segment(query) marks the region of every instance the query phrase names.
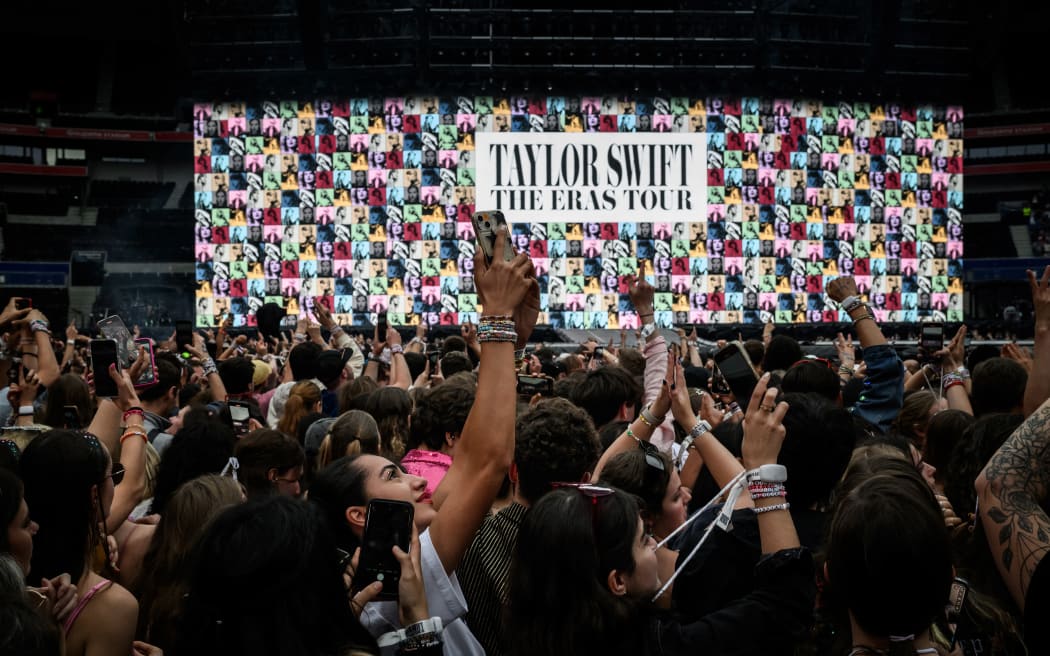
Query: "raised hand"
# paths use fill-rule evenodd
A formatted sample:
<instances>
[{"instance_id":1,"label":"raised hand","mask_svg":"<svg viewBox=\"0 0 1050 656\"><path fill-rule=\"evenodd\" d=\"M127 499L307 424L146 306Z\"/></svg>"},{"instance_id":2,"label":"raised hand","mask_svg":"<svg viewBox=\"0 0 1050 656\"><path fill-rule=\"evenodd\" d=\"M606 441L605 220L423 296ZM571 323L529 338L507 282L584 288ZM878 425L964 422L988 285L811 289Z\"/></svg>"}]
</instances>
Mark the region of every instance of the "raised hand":
<instances>
[{"instance_id":1,"label":"raised hand","mask_svg":"<svg viewBox=\"0 0 1050 656\"><path fill-rule=\"evenodd\" d=\"M744 435L742 446L742 459L745 469L754 469L766 464L775 464L786 434L783 424L783 419L788 409L788 404L784 402L776 404L777 389L768 387L770 376L767 372L760 379L755 388L743 424Z\"/></svg>"},{"instance_id":2,"label":"raised hand","mask_svg":"<svg viewBox=\"0 0 1050 656\"><path fill-rule=\"evenodd\" d=\"M25 319L31 311L31 308L16 309L17 302L27 300L21 297L11 297L6 305L0 313L0 326L6 325L12 321Z\"/></svg>"},{"instance_id":3,"label":"raised hand","mask_svg":"<svg viewBox=\"0 0 1050 656\"><path fill-rule=\"evenodd\" d=\"M1044 268L1042 278L1037 280L1035 272L1030 270L1026 272L1031 291L1035 318L1035 323L1037 328L1043 328L1050 327L1050 265Z\"/></svg>"},{"instance_id":4,"label":"raised hand","mask_svg":"<svg viewBox=\"0 0 1050 656\"><path fill-rule=\"evenodd\" d=\"M859 296L859 292L855 281L852 277L844 276L829 281L825 286L825 290L829 297L839 304L849 296Z\"/></svg>"},{"instance_id":5,"label":"raised hand","mask_svg":"<svg viewBox=\"0 0 1050 656\"><path fill-rule=\"evenodd\" d=\"M512 316L518 337L517 349L523 348L534 328L540 308L538 283L535 279L534 265L528 255L521 253L508 262L495 258L492 263L487 263L483 251L478 250L475 256L475 280L480 300L487 315ZM494 252L502 252L509 235L505 225L497 229Z\"/></svg>"}]
</instances>

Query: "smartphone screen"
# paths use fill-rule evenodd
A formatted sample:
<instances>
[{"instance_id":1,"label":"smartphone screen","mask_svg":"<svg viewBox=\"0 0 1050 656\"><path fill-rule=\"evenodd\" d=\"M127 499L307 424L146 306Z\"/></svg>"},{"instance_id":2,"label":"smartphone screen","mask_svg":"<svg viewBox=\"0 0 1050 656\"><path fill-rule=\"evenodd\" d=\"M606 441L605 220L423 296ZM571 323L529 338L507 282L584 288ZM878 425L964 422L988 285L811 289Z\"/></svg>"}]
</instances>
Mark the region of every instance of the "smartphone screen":
<instances>
[{"instance_id":1,"label":"smartphone screen","mask_svg":"<svg viewBox=\"0 0 1050 656\"><path fill-rule=\"evenodd\" d=\"M229 408L231 418L232 426L236 435L245 435L248 431L248 423L250 416L250 411L249 404L243 401L229 400L227 404Z\"/></svg>"},{"instance_id":2,"label":"smartphone screen","mask_svg":"<svg viewBox=\"0 0 1050 656\"><path fill-rule=\"evenodd\" d=\"M373 499L368 505L364 532L358 568L353 579L353 588L358 591L375 581L383 582L383 589L377 598L383 600L396 600L398 596L398 587L401 570L400 565L393 553L392 548L395 544L407 553L410 547L414 510L412 505L405 502L380 499Z\"/></svg>"},{"instance_id":3,"label":"smartphone screen","mask_svg":"<svg viewBox=\"0 0 1050 656\"><path fill-rule=\"evenodd\" d=\"M109 365L116 363L118 371L122 370L118 357L118 350L116 341L111 339L95 339L90 342L91 363L96 396L101 397L118 397L117 383L111 377L109 373Z\"/></svg>"},{"instance_id":4,"label":"smartphone screen","mask_svg":"<svg viewBox=\"0 0 1050 656\"><path fill-rule=\"evenodd\" d=\"M440 352L434 351L428 355L429 361L430 376L435 376L438 372L440 358Z\"/></svg>"},{"instance_id":5,"label":"smartphone screen","mask_svg":"<svg viewBox=\"0 0 1050 656\"><path fill-rule=\"evenodd\" d=\"M156 365L152 340L145 338L138 338L134 340L136 348L136 358L139 349L144 348L147 350L147 366L139 376L137 380L133 382L135 388L138 389L150 386L157 382L157 376Z\"/></svg>"},{"instance_id":6,"label":"smartphone screen","mask_svg":"<svg viewBox=\"0 0 1050 656\"><path fill-rule=\"evenodd\" d=\"M925 324L921 327L920 344L928 356L944 348L944 329L943 324L937 323L932 324Z\"/></svg>"},{"instance_id":7,"label":"smartphone screen","mask_svg":"<svg viewBox=\"0 0 1050 656\"><path fill-rule=\"evenodd\" d=\"M20 310L32 308L32 298L20 298L15 301L16 309Z\"/></svg>"},{"instance_id":8,"label":"smartphone screen","mask_svg":"<svg viewBox=\"0 0 1050 656\"><path fill-rule=\"evenodd\" d=\"M748 356L740 343L734 341L715 354L715 361L718 368L741 408L746 409L758 378Z\"/></svg>"},{"instance_id":9,"label":"smartphone screen","mask_svg":"<svg viewBox=\"0 0 1050 656\"><path fill-rule=\"evenodd\" d=\"M176 338L176 349L180 354L186 345L192 346L192 322L181 320L175 322Z\"/></svg>"},{"instance_id":10,"label":"smartphone screen","mask_svg":"<svg viewBox=\"0 0 1050 656\"><path fill-rule=\"evenodd\" d=\"M485 254L487 261L491 262L494 255L497 230L499 226L507 224L503 212L496 210L489 211L476 211L472 217L472 222L478 245ZM513 244L508 235L504 252L504 258L508 261L516 257Z\"/></svg>"},{"instance_id":11,"label":"smartphone screen","mask_svg":"<svg viewBox=\"0 0 1050 656\"><path fill-rule=\"evenodd\" d=\"M115 341L118 355L122 368L129 368L137 357L137 351L132 334L118 315L112 315L98 322L98 327L101 333L107 338Z\"/></svg>"},{"instance_id":12,"label":"smartphone screen","mask_svg":"<svg viewBox=\"0 0 1050 656\"><path fill-rule=\"evenodd\" d=\"M378 313L377 318L378 337L380 341L385 342L386 340L386 335L388 331L387 313L385 311Z\"/></svg>"},{"instance_id":13,"label":"smartphone screen","mask_svg":"<svg viewBox=\"0 0 1050 656\"><path fill-rule=\"evenodd\" d=\"M517 394L521 396L530 398L536 394L549 397L553 395L553 380L544 376L538 376L519 374L517 377Z\"/></svg>"}]
</instances>

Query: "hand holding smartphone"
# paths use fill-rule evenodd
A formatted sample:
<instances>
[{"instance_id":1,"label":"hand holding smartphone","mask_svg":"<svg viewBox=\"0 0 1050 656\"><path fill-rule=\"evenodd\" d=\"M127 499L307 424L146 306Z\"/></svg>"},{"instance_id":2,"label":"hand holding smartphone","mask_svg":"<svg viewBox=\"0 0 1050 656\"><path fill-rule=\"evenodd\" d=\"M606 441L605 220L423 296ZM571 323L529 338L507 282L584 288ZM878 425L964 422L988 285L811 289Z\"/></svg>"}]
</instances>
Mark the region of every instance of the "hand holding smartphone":
<instances>
[{"instance_id":1,"label":"hand holding smartphone","mask_svg":"<svg viewBox=\"0 0 1050 656\"><path fill-rule=\"evenodd\" d=\"M250 406L247 402L231 399L227 403L230 413L232 427L236 436L241 437L249 432Z\"/></svg>"},{"instance_id":2,"label":"hand holding smartphone","mask_svg":"<svg viewBox=\"0 0 1050 656\"><path fill-rule=\"evenodd\" d=\"M95 339L90 342L91 365L96 396L113 398L119 395L116 381L111 376L109 370L110 365L115 364L118 372L122 370L118 353L117 341L110 339Z\"/></svg>"},{"instance_id":3,"label":"hand holding smartphone","mask_svg":"<svg viewBox=\"0 0 1050 656\"><path fill-rule=\"evenodd\" d=\"M377 580L384 585L376 600L397 600L399 596L399 585L401 574L401 565L393 551L393 547L397 546L406 553L410 551L412 536L414 512L413 506L407 502L382 499L374 499L368 503L365 526L358 567L353 578L352 586L355 594Z\"/></svg>"},{"instance_id":4,"label":"hand holding smartphone","mask_svg":"<svg viewBox=\"0 0 1050 656\"><path fill-rule=\"evenodd\" d=\"M502 212L497 210L483 211L476 211L472 217L472 223L478 245L485 254L487 262L492 263L496 246L496 238L498 227L508 225ZM506 261L512 260L516 254L508 231L507 239L505 243L503 256Z\"/></svg>"},{"instance_id":5,"label":"hand holding smartphone","mask_svg":"<svg viewBox=\"0 0 1050 656\"><path fill-rule=\"evenodd\" d=\"M718 370L738 403L745 412L755 387L758 382L758 377L742 343L738 341L732 341L714 355L715 362Z\"/></svg>"}]
</instances>

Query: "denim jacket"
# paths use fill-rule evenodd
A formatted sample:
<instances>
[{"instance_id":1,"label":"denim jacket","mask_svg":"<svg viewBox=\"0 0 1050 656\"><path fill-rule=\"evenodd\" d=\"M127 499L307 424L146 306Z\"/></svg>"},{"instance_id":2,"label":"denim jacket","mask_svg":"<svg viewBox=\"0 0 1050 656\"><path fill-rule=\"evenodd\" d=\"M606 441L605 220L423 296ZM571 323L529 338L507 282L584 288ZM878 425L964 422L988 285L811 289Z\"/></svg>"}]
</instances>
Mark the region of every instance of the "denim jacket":
<instances>
[{"instance_id":1,"label":"denim jacket","mask_svg":"<svg viewBox=\"0 0 1050 656\"><path fill-rule=\"evenodd\" d=\"M877 427L883 432L887 432L892 426L902 408L904 391L904 374L903 365L894 348L888 344L867 347L862 351L867 373L858 402L849 409L851 413Z\"/></svg>"}]
</instances>

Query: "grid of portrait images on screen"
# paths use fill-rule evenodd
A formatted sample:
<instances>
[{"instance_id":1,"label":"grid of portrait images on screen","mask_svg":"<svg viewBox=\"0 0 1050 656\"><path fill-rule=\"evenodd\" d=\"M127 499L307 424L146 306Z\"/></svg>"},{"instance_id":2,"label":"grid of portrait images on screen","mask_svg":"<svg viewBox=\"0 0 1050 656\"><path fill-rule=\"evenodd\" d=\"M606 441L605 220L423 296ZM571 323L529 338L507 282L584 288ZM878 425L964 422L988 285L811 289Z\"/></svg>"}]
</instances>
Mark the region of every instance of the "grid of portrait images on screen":
<instances>
[{"instance_id":1,"label":"grid of portrait images on screen","mask_svg":"<svg viewBox=\"0 0 1050 656\"><path fill-rule=\"evenodd\" d=\"M764 322L833 322L847 319L823 292L828 279L853 274L880 321L962 320L962 108L737 98L507 97L422 97L196 104L194 141L197 323L209 327L229 313L235 326L254 326L254 312L265 303L279 303L292 316L323 302L343 325L369 325L377 312L388 311L391 325L476 322L480 311L473 279L474 135L479 132L704 132L708 143L706 215L681 223L623 222L613 214L600 222L512 224L514 244L532 256L541 285L542 323L584 329L634 327L639 323L627 299L625 278L642 268L654 287L657 324Z\"/></svg>"}]
</instances>

